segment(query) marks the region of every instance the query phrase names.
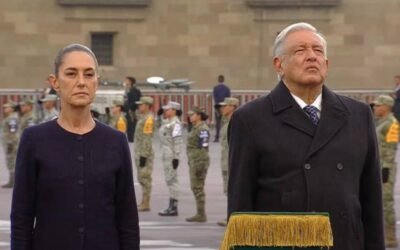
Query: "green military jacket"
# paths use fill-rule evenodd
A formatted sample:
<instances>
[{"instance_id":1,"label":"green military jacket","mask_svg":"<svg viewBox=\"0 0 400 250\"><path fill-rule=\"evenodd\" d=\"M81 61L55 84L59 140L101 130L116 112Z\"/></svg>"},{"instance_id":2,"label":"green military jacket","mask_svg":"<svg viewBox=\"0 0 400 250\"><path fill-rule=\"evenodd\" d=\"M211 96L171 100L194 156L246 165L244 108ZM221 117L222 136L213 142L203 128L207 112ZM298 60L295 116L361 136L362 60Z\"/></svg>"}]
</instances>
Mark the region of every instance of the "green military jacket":
<instances>
[{"instance_id":1,"label":"green military jacket","mask_svg":"<svg viewBox=\"0 0 400 250\"><path fill-rule=\"evenodd\" d=\"M228 128L230 119L226 119L224 124L220 131L221 139L221 166L222 170L228 170L228 160L229 154L228 135Z\"/></svg>"},{"instance_id":2,"label":"green military jacket","mask_svg":"<svg viewBox=\"0 0 400 250\"><path fill-rule=\"evenodd\" d=\"M398 122L392 114L391 114L385 118L377 120L376 129L378 143L380 154L380 159L382 168L390 168L394 167L395 163L395 158L397 146L399 139L399 126Z\"/></svg>"},{"instance_id":3,"label":"green military jacket","mask_svg":"<svg viewBox=\"0 0 400 250\"><path fill-rule=\"evenodd\" d=\"M17 113L13 113L3 119L2 124L3 136L2 140L4 145L13 144L17 144L18 142L18 131L19 121Z\"/></svg>"},{"instance_id":4,"label":"green military jacket","mask_svg":"<svg viewBox=\"0 0 400 250\"><path fill-rule=\"evenodd\" d=\"M153 157L154 152L153 150L152 143L152 139L155 127L154 117L153 114L149 113L149 114L143 116L143 115L139 116L139 119L136 125L135 132L135 136L134 140L135 144L135 157L137 157L141 156L147 158Z\"/></svg>"},{"instance_id":5,"label":"green military jacket","mask_svg":"<svg viewBox=\"0 0 400 250\"><path fill-rule=\"evenodd\" d=\"M32 126L36 124L36 118L33 112L29 112L25 114L23 114L20 118L20 120L19 125L20 123L19 130L19 135L21 135L23 131L27 128Z\"/></svg>"},{"instance_id":6,"label":"green military jacket","mask_svg":"<svg viewBox=\"0 0 400 250\"><path fill-rule=\"evenodd\" d=\"M190 158L190 160L202 159L209 158L208 153L209 141L210 135L209 128L205 122L202 122L198 124L193 126L192 129L187 138L187 150L188 158Z\"/></svg>"}]
</instances>

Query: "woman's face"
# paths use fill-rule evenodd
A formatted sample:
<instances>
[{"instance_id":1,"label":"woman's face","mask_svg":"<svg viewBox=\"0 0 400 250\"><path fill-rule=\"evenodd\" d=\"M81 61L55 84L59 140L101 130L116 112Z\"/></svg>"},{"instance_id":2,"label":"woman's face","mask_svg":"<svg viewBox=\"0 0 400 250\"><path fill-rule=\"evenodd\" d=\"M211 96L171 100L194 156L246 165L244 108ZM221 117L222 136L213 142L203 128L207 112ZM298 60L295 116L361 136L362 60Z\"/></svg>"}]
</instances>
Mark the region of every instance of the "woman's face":
<instances>
[{"instance_id":1,"label":"woman's face","mask_svg":"<svg viewBox=\"0 0 400 250\"><path fill-rule=\"evenodd\" d=\"M201 119L200 115L196 113L194 113L190 115L190 122L195 124L199 122Z\"/></svg>"},{"instance_id":2,"label":"woman's face","mask_svg":"<svg viewBox=\"0 0 400 250\"><path fill-rule=\"evenodd\" d=\"M75 107L88 107L93 101L98 85L99 76L98 75L95 62L91 55L82 51L73 51L65 54L57 76L52 75L52 83L53 87L58 93L62 103Z\"/></svg>"}]
</instances>

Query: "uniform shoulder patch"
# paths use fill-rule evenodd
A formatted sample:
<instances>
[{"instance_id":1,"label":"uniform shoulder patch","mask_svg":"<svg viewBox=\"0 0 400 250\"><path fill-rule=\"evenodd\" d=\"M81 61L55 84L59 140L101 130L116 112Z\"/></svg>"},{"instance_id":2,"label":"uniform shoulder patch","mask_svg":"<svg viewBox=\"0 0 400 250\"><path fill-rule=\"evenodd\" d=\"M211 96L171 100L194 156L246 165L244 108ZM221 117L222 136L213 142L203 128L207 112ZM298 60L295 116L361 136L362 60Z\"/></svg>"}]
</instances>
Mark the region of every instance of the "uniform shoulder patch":
<instances>
[{"instance_id":1,"label":"uniform shoulder patch","mask_svg":"<svg viewBox=\"0 0 400 250\"><path fill-rule=\"evenodd\" d=\"M200 130L199 135L199 148L208 148L209 144L209 131L207 130Z\"/></svg>"},{"instance_id":2,"label":"uniform shoulder patch","mask_svg":"<svg viewBox=\"0 0 400 250\"><path fill-rule=\"evenodd\" d=\"M177 123L176 123L173 128L172 135L172 137L178 137L182 135L182 128L181 124Z\"/></svg>"},{"instance_id":3,"label":"uniform shoulder patch","mask_svg":"<svg viewBox=\"0 0 400 250\"><path fill-rule=\"evenodd\" d=\"M16 133L18 129L18 123L17 119L10 119L8 122L8 126L10 134L11 133Z\"/></svg>"},{"instance_id":4,"label":"uniform shoulder patch","mask_svg":"<svg viewBox=\"0 0 400 250\"><path fill-rule=\"evenodd\" d=\"M154 125L154 121L153 116L152 118L151 116L147 118L144 125L143 129L143 133L146 134L152 134L153 132Z\"/></svg>"}]
</instances>

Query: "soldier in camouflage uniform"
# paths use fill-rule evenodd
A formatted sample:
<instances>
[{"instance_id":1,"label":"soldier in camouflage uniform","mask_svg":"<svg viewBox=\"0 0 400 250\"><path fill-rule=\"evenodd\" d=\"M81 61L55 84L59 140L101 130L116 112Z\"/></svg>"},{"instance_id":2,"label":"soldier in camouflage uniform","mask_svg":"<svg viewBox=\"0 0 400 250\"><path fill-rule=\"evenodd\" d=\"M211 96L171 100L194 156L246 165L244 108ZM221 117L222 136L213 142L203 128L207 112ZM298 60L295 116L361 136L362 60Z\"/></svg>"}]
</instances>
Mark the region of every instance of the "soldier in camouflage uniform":
<instances>
[{"instance_id":1,"label":"soldier in camouflage uniform","mask_svg":"<svg viewBox=\"0 0 400 250\"><path fill-rule=\"evenodd\" d=\"M230 119L233 113L239 104L239 99L231 97L226 97L224 101L219 104L224 121L224 123L221 129L221 168L223 180L223 191L225 195L227 195L228 179L229 174L228 169L228 158L229 154L228 137L228 128ZM217 222L217 224L221 226L226 226L226 219Z\"/></svg>"},{"instance_id":2,"label":"soldier in camouflage uniform","mask_svg":"<svg viewBox=\"0 0 400 250\"><path fill-rule=\"evenodd\" d=\"M145 96L142 96L138 102L136 102L139 114L139 119L137 122L134 135L135 149L135 162L137 169L137 174L138 180L142 188L142 201L140 205L138 205L138 211L150 211L150 202L152 183L152 177L153 165L154 153L152 145L152 139L155 125L154 121L154 117L150 110L153 103L153 98Z\"/></svg>"},{"instance_id":3,"label":"soldier in camouflage uniform","mask_svg":"<svg viewBox=\"0 0 400 250\"><path fill-rule=\"evenodd\" d=\"M164 168L165 179L168 187L170 196L168 208L158 213L161 216L178 216L178 203L179 189L177 167L178 169L179 163L180 153L182 145L182 126L181 122L177 116L177 113L180 112L180 103L170 101L167 105L163 106L164 116L165 118L162 122L159 132L162 154L162 161Z\"/></svg>"},{"instance_id":4,"label":"soldier in camouflage uniform","mask_svg":"<svg viewBox=\"0 0 400 250\"><path fill-rule=\"evenodd\" d=\"M42 103L44 110L44 116L41 122L43 123L46 122L50 121L57 118L59 114L56 108L57 95L51 94L49 94L39 101L43 102Z\"/></svg>"},{"instance_id":5,"label":"soldier in camouflage uniform","mask_svg":"<svg viewBox=\"0 0 400 250\"><path fill-rule=\"evenodd\" d=\"M14 176L16 156L17 152L18 136L18 116L15 112L15 107L17 106L13 103L8 103L3 105L4 119L2 122L3 136L2 141L6 156L6 163L9 173L9 179L8 183L2 186L2 188L12 188L14 185Z\"/></svg>"},{"instance_id":6,"label":"soldier in camouflage uniform","mask_svg":"<svg viewBox=\"0 0 400 250\"><path fill-rule=\"evenodd\" d=\"M197 211L196 215L185 219L189 222L207 222L207 217L205 211L205 197L204 186L210 162L209 154L208 150L210 133L209 128L205 122L209 118L200 108L194 107L189 113L190 120L193 125L187 139L187 153L189 168L191 189L195 198Z\"/></svg>"},{"instance_id":7,"label":"soldier in camouflage uniform","mask_svg":"<svg viewBox=\"0 0 400 250\"><path fill-rule=\"evenodd\" d=\"M25 129L32 126L36 124L36 118L33 112L33 109L34 101L30 99L27 99L21 102L20 103L20 107L21 115L19 121L19 137Z\"/></svg>"},{"instance_id":8,"label":"soldier in camouflage uniform","mask_svg":"<svg viewBox=\"0 0 400 250\"><path fill-rule=\"evenodd\" d=\"M383 192L384 214L385 236L386 247L391 248L397 248L396 231L396 222L394 206L394 187L396 175L396 164L395 160L396 150L399 139L399 126L398 122L391 111L394 104L393 98L387 95L380 95L374 103L374 113L377 119L376 122L376 129L380 155L380 161L382 169Z\"/></svg>"},{"instance_id":9,"label":"soldier in camouflage uniform","mask_svg":"<svg viewBox=\"0 0 400 250\"><path fill-rule=\"evenodd\" d=\"M123 133L126 133L127 131L127 122L126 118L123 114L123 102L119 100L114 100L113 103L111 110L112 117L109 125L119 131Z\"/></svg>"}]
</instances>

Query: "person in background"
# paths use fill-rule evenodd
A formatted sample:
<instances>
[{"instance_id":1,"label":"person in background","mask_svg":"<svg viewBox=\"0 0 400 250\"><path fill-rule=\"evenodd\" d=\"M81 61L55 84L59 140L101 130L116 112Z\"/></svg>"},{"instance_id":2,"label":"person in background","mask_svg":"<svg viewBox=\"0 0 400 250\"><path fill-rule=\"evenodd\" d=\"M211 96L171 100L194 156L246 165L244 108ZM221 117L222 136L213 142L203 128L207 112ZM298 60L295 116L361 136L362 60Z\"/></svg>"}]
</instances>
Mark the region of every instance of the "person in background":
<instances>
[{"instance_id":1,"label":"person in background","mask_svg":"<svg viewBox=\"0 0 400 250\"><path fill-rule=\"evenodd\" d=\"M396 180L397 170L397 165L395 159L397 147L399 140L399 124L397 120L393 115L392 108L394 104L394 100L391 96L385 95L380 95L374 102L374 112L376 119L376 130L379 149L381 167L382 169L383 195L384 215L385 237L385 243L387 248L397 248L396 227L396 216L394 206L394 188Z\"/></svg>"},{"instance_id":2,"label":"person in background","mask_svg":"<svg viewBox=\"0 0 400 250\"><path fill-rule=\"evenodd\" d=\"M192 128L187 138L186 150L188 159L190 182L191 189L194 195L196 203L196 209L197 211L195 215L186 219L187 222L207 222L207 217L205 209L206 205L206 197L204 187L208 169L210 164L209 149L209 144L210 134L209 129L206 123L208 116L204 111L198 107L193 107L188 114L192 124Z\"/></svg>"},{"instance_id":3,"label":"person in background","mask_svg":"<svg viewBox=\"0 0 400 250\"><path fill-rule=\"evenodd\" d=\"M111 111L112 118L110 122L110 126L116 129L121 132L126 133L127 131L127 121L123 114L124 108L123 109L123 104L122 102L118 100L114 100L113 103L113 105Z\"/></svg>"},{"instance_id":4,"label":"person in background","mask_svg":"<svg viewBox=\"0 0 400 250\"><path fill-rule=\"evenodd\" d=\"M178 170L181 148L183 143L182 138L182 125L180 119L177 117L181 115L181 107L179 103L171 101L169 101L167 105L162 106L163 110L164 119L162 120L162 124L159 130L159 134L162 153L162 163L163 163L165 179L169 192L170 199L169 200L169 207L158 213L161 216L178 216L178 201L179 193Z\"/></svg>"},{"instance_id":5,"label":"person in background","mask_svg":"<svg viewBox=\"0 0 400 250\"><path fill-rule=\"evenodd\" d=\"M20 107L20 111L21 115L20 118L19 135L21 135L24 130L29 127L36 125L37 121L37 120L33 111L33 105L36 103L31 99L25 99L19 103Z\"/></svg>"},{"instance_id":6,"label":"person in background","mask_svg":"<svg viewBox=\"0 0 400 250\"><path fill-rule=\"evenodd\" d=\"M218 76L218 81L217 85L213 88L213 97L215 105L214 104L215 114L215 126L216 132L214 142L219 142L220 132L222 120L222 115L220 112L219 107L219 103L224 101L224 98L229 97L230 97L231 93L230 94L230 89L225 83L225 78L222 74Z\"/></svg>"},{"instance_id":7,"label":"person in background","mask_svg":"<svg viewBox=\"0 0 400 250\"><path fill-rule=\"evenodd\" d=\"M226 97L223 102L219 103L222 116L225 121L221 129L221 169L223 181L223 191L225 195L227 195L228 183L229 172L228 159L229 155L228 134L228 128L230 119L233 113L239 105L239 99L231 97ZM226 226L227 224L226 218L225 220L218 221L217 224L221 226Z\"/></svg>"},{"instance_id":8,"label":"person in background","mask_svg":"<svg viewBox=\"0 0 400 250\"><path fill-rule=\"evenodd\" d=\"M136 103L138 107L139 119L136 126L135 137L135 164L136 164L138 180L142 188L142 202L138 206L138 212L150 211L150 205L152 185L152 178L153 166L154 154L152 142L155 126L154 116L151 112L151 108L153 104L153 98L146 96L144 96Z\"/></svg>"},{"instance_id":9,"label":"person in background","mask_svg":"<svg viewBox=\"0 0 400 250\"><path fill-rule=\"evenodd\" d=\"M95 55L88 47L78 44L70 44L59 51L54 62L54 72L51 76L51 84L60 96L61 112L57 118L45 123L25 129L21 138L16 164L15 188L12 197L11 220L11 250L39 249L44 250L108 250L112 249L127 250L140 250L139 226L129 147L125 134L94 120L90 112L90 105L93 101L99 83L98 64Z\"/></svg>"},{"instance_id":10,"label":"person in background","mask_svg":"<svg viewBox=\"0 0 400 250\"><path fill-rule=\"evenodd\" d=\"M9 175L9 179L7 183L1 186L3 188L13 188L14 184L15 174L15 164L18 145L19 138L18 134L19 128L19 122L18 115L15 111L16 104L12 102L8 102L2 106L3 110L4 118L2 122L2 138L3 148L5 149L6 163Z\"/></svg>"},{"instance_id":11,"label":"person in background","mask_svg":"<svg viewBox=\"0 0 400 250\"><path fill-rule=\"evenodd\" d=\"M47 122L53 120L57 118L59 113L56 108L57 96L58 95L50 94L44 98L40 100L42 104L44 113L44 116L41 122L42 123Z\"/></svg>"},{"instance_id":12,"label":"person in background","mask_svg":"<svg viewBox=\"0 0 400 250\"><path fill-rule=\"evenodd\" d=\"M126 90L124 101L124 109L126 113L125 114L127 122L127 135L129 143L134 141L134 136L136 124L138 119L136 114L137 106L136 102L140 99L142 95L140 90L135 86L136 82L135 78L131 76L127 76L124 80L125 92Z\"/></svg>"}]
</instances>

